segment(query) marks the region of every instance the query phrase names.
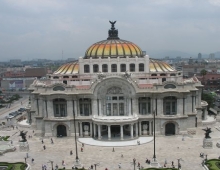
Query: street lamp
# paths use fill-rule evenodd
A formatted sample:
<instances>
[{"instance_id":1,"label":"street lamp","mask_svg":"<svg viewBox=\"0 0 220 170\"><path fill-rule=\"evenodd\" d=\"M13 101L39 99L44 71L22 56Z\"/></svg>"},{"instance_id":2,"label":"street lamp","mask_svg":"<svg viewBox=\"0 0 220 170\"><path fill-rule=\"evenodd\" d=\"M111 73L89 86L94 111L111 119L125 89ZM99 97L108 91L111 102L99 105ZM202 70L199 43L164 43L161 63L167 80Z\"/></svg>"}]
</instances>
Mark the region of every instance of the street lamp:
<instances>
[{"instance_id":1,"label":"street lamp","mask_svg":"<svg viewBox=\"0 0 220 170\"><path fill-rule=\"evenodd\" d=\"M80 161L78 155L77 143L76 132L76 127L75 114L74 109L73 111L74 121L74 125L75 139L75 146L76 154L75 163L75 167L81 167Z\"/></svg>"},{"instance_id":2,"label":"street lamp","mask_svg":"<svg viewBox=\"0 0 220 170\"><path fill-rule=\"evenodd\" d=\"M155 149L155 110L153 111L154 119L154 155L153 156L154 162L156 162L156 158Z\"/></svg>"},{"instance_id":3,"label":"street lamp","mask_svg":"<svg viewBox=\"0 0 220 170\"><path fill-rule=\"evenodd\" d=\"M136 161L135 157L133 160L134 170L135 170Z\"/></svg>"},{"instance_id":4,"label":"street lamp","mask_svg":"<svg viewBox=\"0 0 220 170\"><path fill-rule=\"evenodd\" d=\"M52 170L54 170L53 167L53 161L49 160L50 161L47 163L51 163Z\"/></svg>"},{"instance_id":5,"label":"street lamp","mask_svg":"<svg viewBox=\"0 0 220 170\"><path fill-rule=\"evenodd\" d=\"M97 164L94 164L95 170L96 170L96 166L99 166L99 163L95 163Z\"/></svg>"}]
</instances>

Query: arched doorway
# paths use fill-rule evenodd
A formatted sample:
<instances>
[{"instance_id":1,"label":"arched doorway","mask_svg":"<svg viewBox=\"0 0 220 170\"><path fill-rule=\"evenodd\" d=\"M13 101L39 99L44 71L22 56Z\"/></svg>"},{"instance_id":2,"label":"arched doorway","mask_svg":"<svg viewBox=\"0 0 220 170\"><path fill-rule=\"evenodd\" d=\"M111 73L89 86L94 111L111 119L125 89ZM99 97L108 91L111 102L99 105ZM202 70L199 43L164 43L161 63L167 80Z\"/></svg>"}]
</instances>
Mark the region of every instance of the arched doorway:
<instances>
[{"instance_id":1,"label":"arched doorway","mask_svg":"<svg viewBox=\"0 0 220 170\"><path fill-rule=\"evenodd\" d=\"M66 126L62 125L58 125L57 128L57 137L62 137L67 136Z\"/></svg>"},{"instance_id":2,"label":"arched doorway","mask_svg":"<svg viewBox=\"0 0 220 170\"><path fill-rule=\"evenodd\" d=\"M167 123L165 126L165 135L175 135L175 124L173 123Z\"/></svg>"}]
</instances>

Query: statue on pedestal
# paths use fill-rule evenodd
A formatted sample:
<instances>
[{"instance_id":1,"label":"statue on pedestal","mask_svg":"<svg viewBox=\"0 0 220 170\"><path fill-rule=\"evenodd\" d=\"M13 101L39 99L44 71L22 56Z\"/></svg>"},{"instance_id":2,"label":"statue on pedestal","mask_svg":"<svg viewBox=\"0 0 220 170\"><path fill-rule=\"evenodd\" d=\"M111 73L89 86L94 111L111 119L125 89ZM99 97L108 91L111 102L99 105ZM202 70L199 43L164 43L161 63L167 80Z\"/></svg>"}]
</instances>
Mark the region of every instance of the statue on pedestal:
<instances>
[{"instance_id":1,"label":"statue on pedestal","mask_svg":"<svg viewBox=\"0 0 220 170\"><path fill-rule=\"evenodd\" d=\"M18 141L21 142L27 142L26 136L27 132L26 130L26 132L22 131L20 131L20 135L18 136L21 136L22 140Z\"/></svg>"},{"instance_id":2,"label":"statue on pedestal","mask_svg":"<svg viewBox=\"0 0 220 170\"><path fill-rule=\"evenodd\" d=\"M205 131L205 136L206 140L208 138L212 138L208 135L213 131L210 130L212 129L207 127L206 129L201 129Z\"/></svg>"}]
</instances>

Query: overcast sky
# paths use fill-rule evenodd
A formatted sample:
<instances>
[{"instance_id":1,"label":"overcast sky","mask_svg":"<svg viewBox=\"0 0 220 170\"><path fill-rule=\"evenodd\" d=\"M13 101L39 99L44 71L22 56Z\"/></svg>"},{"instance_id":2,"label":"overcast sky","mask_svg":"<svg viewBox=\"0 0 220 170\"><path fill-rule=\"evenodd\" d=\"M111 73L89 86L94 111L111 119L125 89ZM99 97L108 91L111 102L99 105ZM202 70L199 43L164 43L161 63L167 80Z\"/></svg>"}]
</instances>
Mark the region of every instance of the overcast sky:
<instances>
[{"instance_id":1,"label":"overcast sky","mask_svg":"<svg viewBox=\"0 0 220 170\"><path fill-rule=\"evenodd\" d=\"M196 56L199 52L208 54L212 52L220 51L220 0L142 0L138 1L132 0L116 0L112 1L100 0L0 0L0 60L7 61L10 59L16 59L29 60L38 58L57 59L62 59L62 49L63 51L63 59L72 58L77 58L84 55L87 48L95 42L103 40L107 38L108 29L110 29L109 19L110 21L118 20L115 26L118 30L120 39L131 41L151 55L161 51L179 51L188 53ZM159 56L152 56L151 57L156 58Z\"/></svg>"}]
</instances>

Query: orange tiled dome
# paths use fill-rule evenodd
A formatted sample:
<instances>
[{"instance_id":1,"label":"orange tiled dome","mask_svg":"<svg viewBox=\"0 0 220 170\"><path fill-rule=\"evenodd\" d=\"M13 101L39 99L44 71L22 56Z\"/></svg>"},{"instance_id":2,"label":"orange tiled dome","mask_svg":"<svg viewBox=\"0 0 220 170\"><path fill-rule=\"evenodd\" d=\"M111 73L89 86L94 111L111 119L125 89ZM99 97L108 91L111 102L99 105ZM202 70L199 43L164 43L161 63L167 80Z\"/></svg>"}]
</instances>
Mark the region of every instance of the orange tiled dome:
<instances>
[{"instance_id":1,"label":"orange tiled dome","mask_svg":"<svg viewBox=\"0 0 220 170\"><path fill-rule=\"evenodd\" d=\"M87 50L84 58L91 58L89 57L95 58L99 58L99 57L103 58L107 58L109 57L114 58L118 57L123 58L127 56L130 57L136 57L134 56L142 57L143 55L142 50L135 44L131 42L125 40L117 39L108 39L96 43L90 46Z\"/></svg>"}]
</instances>

